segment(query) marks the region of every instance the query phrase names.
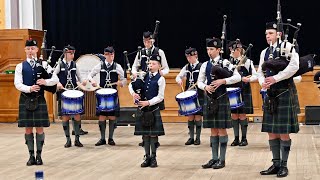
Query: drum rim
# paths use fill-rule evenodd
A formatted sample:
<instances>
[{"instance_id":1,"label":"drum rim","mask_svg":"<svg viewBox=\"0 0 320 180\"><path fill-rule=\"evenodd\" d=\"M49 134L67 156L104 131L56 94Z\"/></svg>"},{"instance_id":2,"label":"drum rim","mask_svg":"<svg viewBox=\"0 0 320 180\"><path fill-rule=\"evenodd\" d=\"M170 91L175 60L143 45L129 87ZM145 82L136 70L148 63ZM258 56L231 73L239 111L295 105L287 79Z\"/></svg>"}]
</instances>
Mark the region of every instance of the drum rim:
<instances>
[{"instance_id":1,"label":"drum rim","mask_svg":"<svg viewBox=\"0 0 320 180\"><path fill-rule=\"evenodd\" d=\"M62 91L61 96L69 98L80 98L84 96L84 92L77 90L68 90L63 92ZM72 93L69 91L73 91L79 93L80 91L81 95L82 96L75 97L71 97L65 96L66 91L67 92L68 92Z\"/></svg>"},{"instance_id":2,"label":"drum rim","mask_svg":"<svg viewBox=\"0 0 320 180\"><path fill-rule=\"evenodd\" d=\"M190 98L194 96L197 96L198 93L196 92L198 91L190 90L188 91L181 92L176 95L176 99L186 99ZM184 97L183 98L177 97L179 95L183 93L190 92L192 91L195 92L192 96Z\"/></svg>"}]
</instances>

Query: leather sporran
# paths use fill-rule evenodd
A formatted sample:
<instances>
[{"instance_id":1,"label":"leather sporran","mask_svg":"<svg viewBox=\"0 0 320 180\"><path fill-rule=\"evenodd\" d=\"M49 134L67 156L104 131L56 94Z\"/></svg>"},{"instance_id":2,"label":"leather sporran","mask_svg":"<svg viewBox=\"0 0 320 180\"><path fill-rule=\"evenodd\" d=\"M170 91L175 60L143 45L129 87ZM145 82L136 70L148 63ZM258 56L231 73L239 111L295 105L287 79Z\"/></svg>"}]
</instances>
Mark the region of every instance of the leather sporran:
<instances>
[{"instance_id":1,"label":"leather sporran","mask_svg":"<svg viewBox=\"0 0 320 180\"><path fill-rule=\"evenodd\" d=\"M39 104L38 101L38 97L27 97L26 101L25 99L25 104L26 110L30 111L34 111L38 108Z\"/></svg>"}]
</instances>

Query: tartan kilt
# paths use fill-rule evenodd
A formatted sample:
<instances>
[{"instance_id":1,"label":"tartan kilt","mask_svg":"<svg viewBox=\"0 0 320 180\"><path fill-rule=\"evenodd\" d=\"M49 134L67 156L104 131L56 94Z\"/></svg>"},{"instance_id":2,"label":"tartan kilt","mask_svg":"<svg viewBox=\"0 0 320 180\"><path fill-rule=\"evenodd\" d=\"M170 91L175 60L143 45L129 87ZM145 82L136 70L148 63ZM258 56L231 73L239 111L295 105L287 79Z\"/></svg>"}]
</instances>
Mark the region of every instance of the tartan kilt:
<instances>
[{"instance_id":1,"label":"tartan kilt","mask_svg":"<svg viewBox=\"0 0 320 180\"><path fill-rule=\"evenodd\" d=\"M236 114L253 114L253 107L252 96L251 87L250 83L243 83L243 85L241 89L241 94L243 102L244 102L244 106L240 107L236 109L231 110L231 113Z\"/></svg>"},{"instance_id":2,"label":"tartan kilt","mask_svg":"<svg viewBox=\"0 0 320 180\"><path fill-rule=\"evenodd\" d=\"M263 119L262 126L262 132L265 132L279 134L283 134L296 133L299 131L299 127L297 114L293 91L290 89L280 89L280 92L284 92L282 94L278 96L278 101L277 112L276 112L272 114L268 111L269 105L268 100L269 102L269 97L267 93L264 103Z\"/></svg>"},{"instance_id":3,"label":"tartan kilt","mask_svg":"<svg viewBox=\"0 0 320 180\"><path fill-rule=\"evenodd\" d=\"M58 116L62 116L65 114L62 114L61 109L61 96L62 92L60 91L58 92L56 92L58 105ZM85 111L81 112L83 113L78 113L81 115L85 114ZM65 115L68 116L73 116L71 115Z\"/></svg>"},{"instance_id":4,"label":"tartan kilt","mask_svg":"<svg viewBox=\"0 0 320 180\"><path fill-rule=\"evenodd\" d=\"M157 108L153 113L155 118L154 123L155 124L151 127L146 127L142 125L142 121L138 114L138 109L135 115L135 130L134 135L143 135L158 136L165 135L163 124L159 108Z\"/></svg>"},{"instance_id":5,"label":"tartan kilt","mask_svg":"<svg viewBox=\"0 0 320 180\"><path fill-rule=\"evenodd\" d=\"M19 102L19 110L18 127L48 127L50 126L50 122L49 120L47 107L45 99L43 95L38 98L38 104L39 104L38 108L34 111L30 111L26 110L25 102L27 98L21 92Z\"/></svg>"},{"instance_id":6,"label":"tartan kilt","mask_svg":"<svg viewBox=\"0 0 320 180\"><path fill-rule=\"evenodd\" d=\"M230 105L229 99L227 93L226 93L220 97L217 102L218 102L218 111L213 117L208 114L209 108L208 104L209 100L206 94L205 96L204 98L203 113L204 114L203 119L203 127L206 128L217 128L222 129L231 128L232 126L231 116Z\"/></svg>"},{"instance_id":7,"label":"tartan kilt","mask_svg":"<svg viewBox=\"0 0 320 180\"><path fill-rule=\"evenodd\" d=\"M298 97L298 93L296 87L294 83L292 83L290 90L292 90L292 92L294 95L294 99L296 106L297 110L297 114L300 114L301 113L299 101Z\"/></svg>"}]
</instances>

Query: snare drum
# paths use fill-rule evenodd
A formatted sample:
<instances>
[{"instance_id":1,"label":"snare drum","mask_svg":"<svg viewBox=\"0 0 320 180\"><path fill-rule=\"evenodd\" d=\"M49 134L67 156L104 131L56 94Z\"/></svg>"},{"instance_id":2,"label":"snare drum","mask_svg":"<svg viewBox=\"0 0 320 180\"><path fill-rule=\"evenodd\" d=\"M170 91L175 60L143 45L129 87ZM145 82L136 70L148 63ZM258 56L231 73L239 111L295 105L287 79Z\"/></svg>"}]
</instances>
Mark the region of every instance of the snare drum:
<instances>
[{"instance_id":1,"label":"snare drum","mask_svg":"<svg viewBox=\"0 0 320 180\"><path fill-rule=\"evenodd\" d=\"M227 88L228 98L229 96L230 108L233 109L231 110L236 109L243 106L244 104L243 99L242 101L241 89L239 88Z\"/></svg>"},{"instance_id":2,"label":"snare drum","mask_svg":"<svg viewBox=\"0 0 320 180\"><path fill-rule=\"evenodd\" d=\"M61 114L64 115L71 115L80 114L84 112L84 93L78 90L66 90L68 91L64 91L61 95Z\"/></svg>"},{"instance_id":3,"label":"snare drum","mask_svg":"<svg viewBox=\"0 0 320 180\"><path fill-rule=\"evenodd\" d=\"M118 94L116 89L110 88L103 88L96 91L96 97L97 101L96 108L98 112L108 112L116 110L116 109L119 105L118 104Z\"/></svg>"},{"instance_id":4,"label":"snare drum","mask_svg":"<svg viewBox=\"0 0 320 180\"><path fill-rule=\"evenodd\" d=\"M201 110L201 107L199 103L197 91L189 90L191 91L188 91L182 92L177 95L176 96L176 101L178 102L179 108L179 114L184 115L191 115Z\"/></svg>"}]
</instances>

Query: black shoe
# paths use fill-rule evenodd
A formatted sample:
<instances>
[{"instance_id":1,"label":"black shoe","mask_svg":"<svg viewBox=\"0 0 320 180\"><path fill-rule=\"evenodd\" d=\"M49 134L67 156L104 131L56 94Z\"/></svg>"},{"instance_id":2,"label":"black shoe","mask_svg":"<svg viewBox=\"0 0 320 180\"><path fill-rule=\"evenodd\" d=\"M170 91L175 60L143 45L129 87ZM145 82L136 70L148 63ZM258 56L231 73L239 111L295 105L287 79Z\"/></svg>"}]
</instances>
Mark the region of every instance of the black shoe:
<instances>
[{"instance_id":1,"label":"black shoe","mask_svg":"<svg viewBox=\"0 0 320 180\"><path fill-rule=\"evenodd\" d=\"M196 139L194 142L194 145L200 145L201 141L200 143L200 139Z\"/></svg>"},{"instance_id":2,"label":"black shoe","mask_svg":"<svg viewBox=\"0 0 320 180\"><path fill-rule=\"evenodd\" d=\"M88 134L88 131L85 131L81 128L79 132L79 135L83 135ZM75 131L73 129L72 134L73 135L75 135Z\"/></svg>"},{"instance_id":3,"label":"black shoe","mask_svg":"<svg viewBox=\"0 0 320 180\"><path fill-rule=\"evenodd\" d=\"M42 160L41 155L37 155L36 160L36 165L43 165L43 161Z\"/></svg>"},{"instance_id":4,"label":"black shoe","mask_svg":"<svg viewBox=\"0 0 320 180\"><path fill-rule=\"evenodd\" d=\"M150 160L150 166L148 167L154 168L158 166L157 163L156 156L152 156Z\"/></svg>"},{"instance_id":5,"label":"black shoe","mask_svg":"<svg viewBox=\"0 0 320 180\"><path fill-rule=\"evenodd\" d=\"M114 140L109 138L108 140L108 144L112 146L115 146L116 145L114 141Z\"/></svg>"},{"instance_id":6,"label":"black shoe","mask_svg":"<svg viewBox=\"0 0 320 180\"><path fill-rule=\"evenodd\" d=\"M79 140L75 140L74 145L78 147L83 147L83 145Z\"/></svg>"},{"instance_id":7,"label":"black shoe","mask_svg":"<svg viewBox=\"0 0 320 180\"><path fill-rule=\"evenodd\" d=\"M68 148L72 146L70 138L69 140L67 140L66 144L63 146L66 148Z\"/></svg>"},{"instance_id":8,"label":"black shoe","mask_svg":"<svg viewBox=\"0 0 320 180\"><path fill-rule=\"evenodd\" d=\"M150 165L150 160L151 160L149 155L145 155L144 157L144 161L141 165L142 169L144 167L149 167Z\"/></svg>"},{"instance_id":9,"label":"black shoe","mask_svg":"<svg viewBox=\"0 0 320 180\"><path fill-rule=\"evenodd\" d=\"M104 139L100 139L95 145L95 146L106 145L106 140Z\"/></svg>"},{"instance_id":10,"label":"black shoe","mask_svg":"<svg viewBox=\"0 0 320 180\"><path fill-rule=\"evenodd\" d=\"M138 146L142 146L143 147L144 146L144 142L143 141L139 143Z\"/></svg>"},{"instance_id":11,"label":"black shoe","mask_svg":"<svg viewBox=\"0 0 320 180\"><path fill-rule=\"evenodd\" d=\"M185 144L185 145L189 145L194 144L194 139L189 138Z\"/></svg>"},{"instance_id":12,"label":"black shoe","mask_svg":"<svg viewBox=\"0 0 320 180\"><path fill-rule=\"evenodd\" d=\"M239 145L240 146L247 146L248 144L247 139L242 139Z\"/></svg>"},{"instance_id":13,"label":"black shoe","mask_svg":"<svg viewBox=\"0 0 320 180\"><path fill-rule=\"evenodd\" d=\"M219 160L214 160L212 158L209 162L203 165L202 166L203 169L212 168L212 166Z\"/></svg>"},{"instance_id":14,"label":"black shoe","mask_svg":"<svg viewBox=\"0 0 320 180\"><path fill-rule=\"evenodd\" d=\"M240 144L239 139L235 139L231 144L231 146L238 146Z\"/></svg>"},{"instance_id":15,"label":"black shoe","mask_svg":"<svg viewBox=\"0 0 320 180\"><path fill-rule=\"evenodd\" d=\"M277 177L286 177L289 173L289 172L287 167L280 167L280 168L277 174Z\"/></svg>"},{"instance_id":16,"label":"black shoe","mask_svg":"<svg viewBox=\"0 0 320 180\"><path fill-rule=\"evenodd\" d=\"M34 155L30 156L28 162L26 164L27 166L31 166L36 164L36 161L34 156L32 156Z\"/></svg>"},{"instance_id":17,"label":"black shoe","mask_svg":"<svg viewBox=\"0 0 320 180\"><path fill-rule=\"evenodd\" d=\"M277 167L273 165L266 170L260 172L261 175L270 175L277 174L279 172L280 168L281 167Z\"/></svg>"},{"instance_id":18,"label":"black shoe","mask_svg":"<svg viewBox=\"0 0 320 180\"><path fill-rule=\"evenodd\" d=\"M220 169L225 167L225 161L219 160L219 161L215 163L212 167L214 169Z\"/></svg>"}]
</instances>

